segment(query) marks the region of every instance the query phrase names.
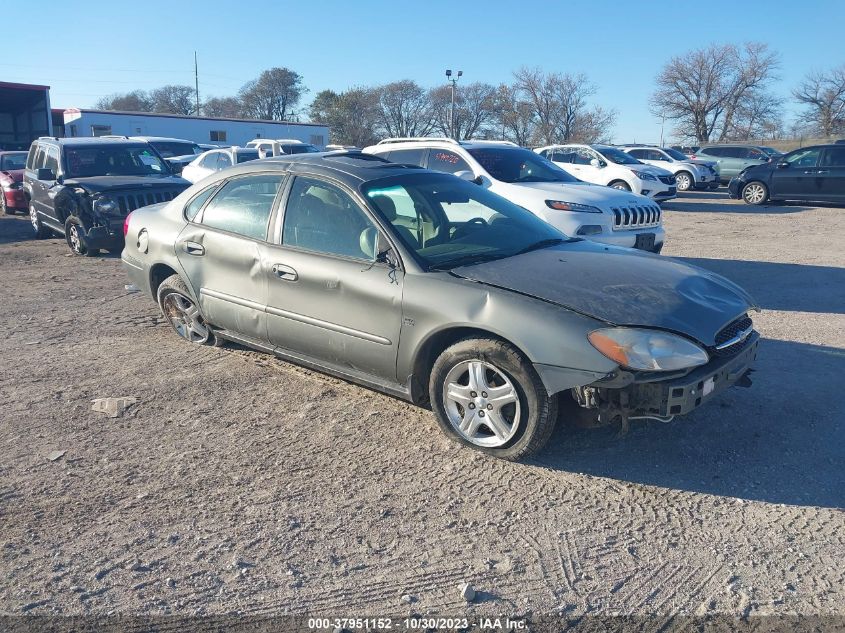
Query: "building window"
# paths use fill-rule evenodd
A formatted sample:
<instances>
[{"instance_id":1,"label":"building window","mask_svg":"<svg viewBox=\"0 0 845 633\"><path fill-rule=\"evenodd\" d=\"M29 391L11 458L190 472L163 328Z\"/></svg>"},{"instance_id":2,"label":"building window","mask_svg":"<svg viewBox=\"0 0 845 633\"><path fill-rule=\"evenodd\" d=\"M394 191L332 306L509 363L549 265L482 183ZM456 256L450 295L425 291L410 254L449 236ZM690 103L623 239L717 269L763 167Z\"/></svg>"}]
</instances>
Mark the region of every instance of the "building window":
<instances>
[{"instance_id":1,"label":"building window","mask_svg":"<svg viewBox=\"0 0 845 633\"><path fill-rule=\"evenodd\" d=\"M92 125L91 128L92 136L96 137L110 135L112 134L112 129L110 125Z\"/></svg>"},{"instance_id":2,"label":"building window","mask_svg":"<svg viewBox=\"0 0 845 633\"><path fill-rule=\"evenodd\" d=\"M226 131L219 131L212 130L210 133L210 141L224 142L227 140Z\"/></svg>"},{"instance_id":3,"label":"building window","mask_svg":"<svg viewBox=\"0 0 845 633\"><path fill-rule=\"evenodd\" d=\"M310 144L320 146L324 145L324 136L322 135L311 135L310 138Z\"/></svg>"}]
</instances>

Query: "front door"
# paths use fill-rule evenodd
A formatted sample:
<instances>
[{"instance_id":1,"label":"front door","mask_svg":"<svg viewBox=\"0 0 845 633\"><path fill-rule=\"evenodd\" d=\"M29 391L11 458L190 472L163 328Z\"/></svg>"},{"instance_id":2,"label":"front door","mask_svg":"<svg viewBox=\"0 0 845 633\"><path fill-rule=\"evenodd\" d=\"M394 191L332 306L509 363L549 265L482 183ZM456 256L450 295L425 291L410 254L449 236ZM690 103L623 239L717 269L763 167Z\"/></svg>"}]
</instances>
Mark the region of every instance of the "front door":
<instances>
[{"instance_id":1,"label":"front door","mask_svg":"<svg viewBox=\"0 0 845 633\"><path fill-rule=\"evenodd\" d=\"M400 270L376 261L375 252L384 242L373 222L350 194L340 186L314 177L297 176L293 183L286 203L280 244L263 246L264 271L268 282L267 323L270 342L289 352L329 364L341 370L351 370L374 375L386 380L396 381L396 360L401 322L403 275Z\"/></svg>"},{"instance_id":2,"label":"front door","mask_svg":"<svg viewBox=\"0 0 845 633\"><path fill-rule=\"evenodd\" d=\"M267 281L263 271L260 246L266 238L269 220L284 174L252 174L233 178L220 187L198 216L183 229L176 242L177 256L197 297L204 317L213 325L259 341L267 341L267 332L265 308L267 297Z\"/></svg>"},{"instance_id":3,"label":"front door","mask_svg":"<svg viewBox=\"0 0 845 633\"><path fill-rule=\"evenodd\" d=\"M818 176L821 180L820 185L822 195L824 199L839 202L845 200L845 145L840 145L824 148L818 167Z\"/></svg>"},{"instance_id":4,"label":"front door","mask_svg":"<svg viewBox=\"0 0 845 633\"><path fill-rule=\"evenodd\" d=\"M572 148L572 153L571 157L572 163L565 168L565 169L581 180L588 182L599 184L607 184L606 179L601 172L602 166L597 167L591 164L591 160L598 160L600 166L604 161L597 154L586 148Z\"/></svg>"},{"instance_id":5,"label":"front door","mask_svg":"<svg viewBox=\"0 0 845 633\"><path fill-rule=\"evenodd\" d=\"M807 199L820 194L821 188L821 178L818 173L818 162L821 152L819 148L807 148L792 152L783 157L775 167L772 174L771 189L772 196L792 199Z\"/></svg>"}]
</instances>

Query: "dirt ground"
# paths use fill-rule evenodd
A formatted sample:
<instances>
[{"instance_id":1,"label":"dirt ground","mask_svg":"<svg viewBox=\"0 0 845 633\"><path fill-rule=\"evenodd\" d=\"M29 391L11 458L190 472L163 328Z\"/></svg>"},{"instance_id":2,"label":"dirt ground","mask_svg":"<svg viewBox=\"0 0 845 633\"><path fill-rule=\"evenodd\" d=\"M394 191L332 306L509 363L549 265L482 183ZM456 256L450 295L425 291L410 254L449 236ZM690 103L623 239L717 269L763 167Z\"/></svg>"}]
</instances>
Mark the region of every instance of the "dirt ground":
<instances>
[{"instance_id":1,"label":"dirt ground","mask_svg":"<svg viewBox=\"0 0 845 633\"><path fill-rule=\"evenodd\" d=\"M620 440L611 429L574 431L560 424L548 449L527 464L497 461L451 443L440 434L429 411L241 348L196 348L177 340L146 296L127 293L119 258L74 259L61 239L32 241L27 217L0 219L0 613L61 614L306 614L325 615L536 613L827 614L845 615L845 246L845 209L794 205L754 208L712 193L692 194L666 204L666 254L720 272L751 290L764 311L754 319L764 338L752 389L733 389L689 416L668 424L639 422ZM92 398L133 395L139 402L115 420L91 411ZM467 581L479 592L475 602L466 604L457 587Z\"/></svg>"}]
</instances>

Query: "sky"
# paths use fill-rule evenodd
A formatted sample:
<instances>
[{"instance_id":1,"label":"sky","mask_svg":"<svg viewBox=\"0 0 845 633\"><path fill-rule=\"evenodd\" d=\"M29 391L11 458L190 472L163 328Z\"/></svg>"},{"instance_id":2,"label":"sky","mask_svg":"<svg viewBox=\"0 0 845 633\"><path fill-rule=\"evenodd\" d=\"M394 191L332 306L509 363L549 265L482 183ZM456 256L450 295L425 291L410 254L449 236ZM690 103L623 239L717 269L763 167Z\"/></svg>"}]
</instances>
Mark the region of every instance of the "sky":
<instances>
[{"instance_id":1,"label":"sky","mask_svg":"<svg viewBox=\"0 0 845 633\"><path fill-rule=\"evenodd\" d=\"M72 3L49 0L38 3L38 13L52 17L35 27L4 29L0 59L0 80L50 85L52 107L91 107L101 96L173 83L194 85L194 52L198 53L200 98L231 95L266 68L283 65L301 74L309 91L301 104L306 106L316 92L411 79L428 88L445 83L445 69L463 70L462 83L478 81L496 84L509 81L520 66L539 67L548 72L585 73L598 89L591 102L616 111L617 119L611 134L613 142L657 142L662 122L650 113L648 103L657 73L671 57L713 43L767 42L781 57L780 79L773 90L787 99L787 120L796 112L788 94L807 72L845 63L842 35L845 12L844 0L764 0L685 2L578 0L530 3L498 0L431 0L412 2L397 0L202 1L192 0L128 2L78 0Z\"/></svg>"}]
</instances>

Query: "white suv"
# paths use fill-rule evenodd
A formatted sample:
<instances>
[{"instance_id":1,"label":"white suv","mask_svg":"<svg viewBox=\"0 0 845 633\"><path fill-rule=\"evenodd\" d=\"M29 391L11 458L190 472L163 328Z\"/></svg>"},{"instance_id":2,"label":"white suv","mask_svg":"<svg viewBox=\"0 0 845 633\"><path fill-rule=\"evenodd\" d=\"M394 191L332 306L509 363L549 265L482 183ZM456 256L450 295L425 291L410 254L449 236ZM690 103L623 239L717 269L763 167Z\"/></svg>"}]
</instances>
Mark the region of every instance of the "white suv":
<instances>
[{"instance_id":1,"label":"white suv","mask_svg":"<svg viewBox=\"0 0 845 633\"><path fill-rule=\"evenodd\" d=\"M474 182L525 208L568 235L577 236L612 245L637 248L658 253L662 248L665 236L660 207L650 199L631 192L618 191L580 181L541 156L512 143L500 141L457 141L447 138L385 139L362 151L381 156L393 162L417 165L433 170L449 173Z\"/></svg>"},{"instance_id":2,"label":"white suv","mask_svg":"<svg viewBox=\"0 0 845 633\"><path fill-rule=\"evenodd\" d=\"M719 185L719 178L715 168L715 162L691 158L675 149L652 146L629 145L620 147L624 151L643 163L663 168L670 171L675 175L677 190L682 191L693 189L716 189Z\"/></svg>"},{"instance_id":3,"label":"white suv","mask_svg":"<svg viewBox=\"0 0 845 633\"><path fill-rule=\"evenodd\" d=\"M261 158L280 155L304 153L315 153L320 151L317 147L296 139L263 139L260 138L251 140L247 143L246 147L257 149Z\"/></svg>"},{"instance_id":4,"label":"white suv","mask_svg":"<svg viewBox=\"0 0 845 633\"><path fill-rule=\"evenodd\" d=\"M676 185L674 175L667 170L645 164L613 146L601 145L566 144L541 147L534 150L581 180L641 194L658 201L663 201L676 197Z\"/></svg>"}]
</instances>

